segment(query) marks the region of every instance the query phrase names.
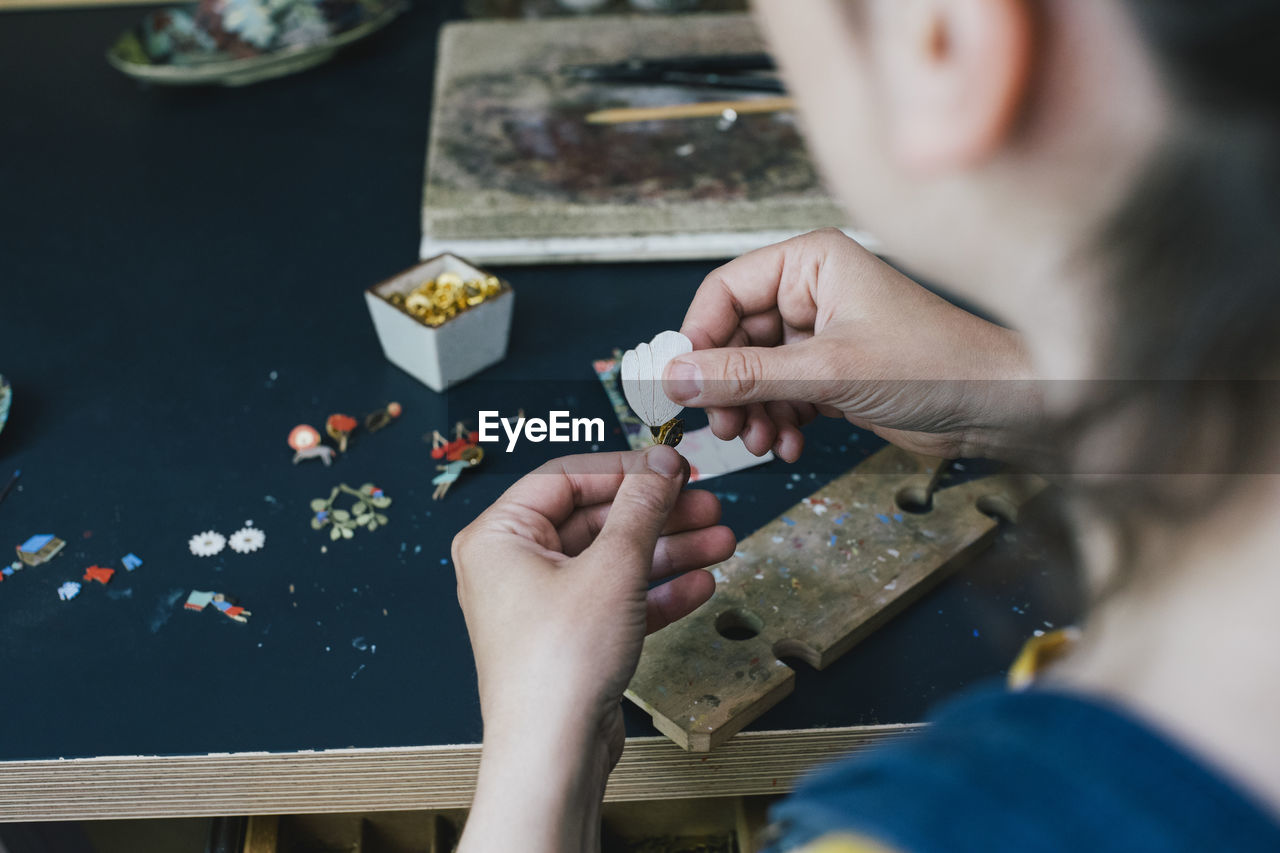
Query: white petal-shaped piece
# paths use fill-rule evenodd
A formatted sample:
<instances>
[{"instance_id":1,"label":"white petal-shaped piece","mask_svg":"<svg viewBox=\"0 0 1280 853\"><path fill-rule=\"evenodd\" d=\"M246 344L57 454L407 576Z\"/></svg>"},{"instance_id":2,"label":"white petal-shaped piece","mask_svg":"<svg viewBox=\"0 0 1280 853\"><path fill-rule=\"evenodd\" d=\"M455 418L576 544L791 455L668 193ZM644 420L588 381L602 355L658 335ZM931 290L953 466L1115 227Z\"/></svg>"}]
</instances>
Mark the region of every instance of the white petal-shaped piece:
<instances>
[{"instance_id":1,"label":"white petal-shaped piece","mask_svg":"<svg viewBox=\"0 0 1280 853\"><path fill-rule=\"evenodd\" d=\"M681 333L674 331L664 331L655 336L652 340L624 353L621 364L621 381L625 398L642 422L651 427L661 426L677 416L683 409L682 405L672 402L663 391L661 379L666 366L672 359L692 351L692 342Z\"/></svg>"}]
</instances>

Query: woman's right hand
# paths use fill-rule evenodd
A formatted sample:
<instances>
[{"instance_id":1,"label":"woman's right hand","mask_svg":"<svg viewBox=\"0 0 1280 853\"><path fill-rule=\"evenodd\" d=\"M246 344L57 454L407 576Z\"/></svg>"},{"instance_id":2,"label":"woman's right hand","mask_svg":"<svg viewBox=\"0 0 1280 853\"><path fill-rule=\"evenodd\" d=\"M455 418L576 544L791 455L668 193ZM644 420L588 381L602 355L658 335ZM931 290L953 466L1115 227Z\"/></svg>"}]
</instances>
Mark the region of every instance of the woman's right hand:
<instances>
[{"instance_id":1,"label":"woman's right hand","mask_svg":"<svg viewBox=\"0 0 1280 853\"><path fill-rule=\"evenodd\" d=\"M786 461L796 461L804 445L800 428L819 414L839 416L909 450L937 456L1000 456L1039 415L1040 404L1027 353L1019 335L954 306L903 275L839 231L832 229L808 234L746 254L710 273L697 291L680 330L692 340L695 352L672 361L664 374L664 390L674 401L707 409L712 431L723 440L739 436L756 456L771 450Z\"/></svg>"}]
</instances>

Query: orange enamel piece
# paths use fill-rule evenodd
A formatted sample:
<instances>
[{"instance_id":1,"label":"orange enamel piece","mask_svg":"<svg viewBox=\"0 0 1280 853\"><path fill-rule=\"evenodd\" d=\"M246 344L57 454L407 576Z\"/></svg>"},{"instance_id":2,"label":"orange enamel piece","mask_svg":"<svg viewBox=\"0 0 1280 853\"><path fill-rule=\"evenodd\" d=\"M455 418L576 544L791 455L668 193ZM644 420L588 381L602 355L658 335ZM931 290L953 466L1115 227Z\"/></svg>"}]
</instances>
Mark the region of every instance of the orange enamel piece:
<instances>
[{"instance_id":1,"label":"orange enamel piece","mask_svg":"<svg viewBox=\"0 0 1280 853\"><path fill-rule=\"evenodd\" d=\"M94 565L87 568L84 575L83 580L88 581L96 581L105 585L111 580L115 570Z\"/></svg>"},{"instance_id":2,"label":"orange enamel piece","mask_svg":"<svg viewBox=\"0 0 1280 853\"><path fill-rule=\"evenodd\" d=\"M288 437L288 444L294 450L299 451L319 445L321 440L321 435L315 428L305 424L300 424L291 430Z\"/></svg>"}]
</instances>

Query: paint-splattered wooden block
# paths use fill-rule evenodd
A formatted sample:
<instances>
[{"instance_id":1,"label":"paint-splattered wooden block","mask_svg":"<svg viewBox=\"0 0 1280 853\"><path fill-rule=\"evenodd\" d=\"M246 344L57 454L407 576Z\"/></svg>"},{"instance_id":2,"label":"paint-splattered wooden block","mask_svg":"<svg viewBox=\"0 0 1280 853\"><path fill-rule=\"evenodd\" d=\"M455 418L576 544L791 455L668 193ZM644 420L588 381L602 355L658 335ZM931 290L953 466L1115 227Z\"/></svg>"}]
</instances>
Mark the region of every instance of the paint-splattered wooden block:
<instances>
[{"instance_id":1,"label":"paint-splattered wooden block","mask_svg":"<svg viewBox=\"0 0 1280 853\"><path fill-rule=\"evenodd\" d=\"M650 636L626 696L652 715L656 727L689 752L708 752L788 695L794 687L794 671L778 658L796 657L821 670L988 544L999 524L993 515L1014 519L1020 506L1046 486L1039 478L1008 473L934 491L943 462L888 446L742 541L734 557L712 569L718 583L713 599L689 617Z\"/></svg>"}]
</instances>

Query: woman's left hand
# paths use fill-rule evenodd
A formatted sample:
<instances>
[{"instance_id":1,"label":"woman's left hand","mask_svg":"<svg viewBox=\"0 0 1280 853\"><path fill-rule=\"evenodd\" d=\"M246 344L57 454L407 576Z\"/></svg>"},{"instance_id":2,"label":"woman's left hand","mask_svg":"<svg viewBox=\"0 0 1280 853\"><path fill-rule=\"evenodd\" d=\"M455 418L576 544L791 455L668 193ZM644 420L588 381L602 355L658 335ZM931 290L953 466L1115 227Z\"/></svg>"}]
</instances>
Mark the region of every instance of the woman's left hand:
<instances>
[{"instance_id":1,"label":"woman's left hand","mask_svg":"<svg viewBox=\"0 0 1280 853\"><path fill-rule=\"evenodd\" d=\"M671 448L660 446L641 452L591 454L557 459L523 478L454 539L453 552L460 600L475 654L485 738L481 775L463 849L487 849L504 841L493 832L522 832L520 848L578 846L558 833L566 822L586 833L596 809L608 773L620 755L623 738L620 700L638 661L645 634L677 620L708 600L715 582L702 568L729 558L736 544L731 530L719 525L719 501L708 492L681 490L689 475L687 463ZM488 803L502 811L502 820L487 821ZM667 578L667 583L649 590L650 582Z\"/></svg>"}]
</instances>

